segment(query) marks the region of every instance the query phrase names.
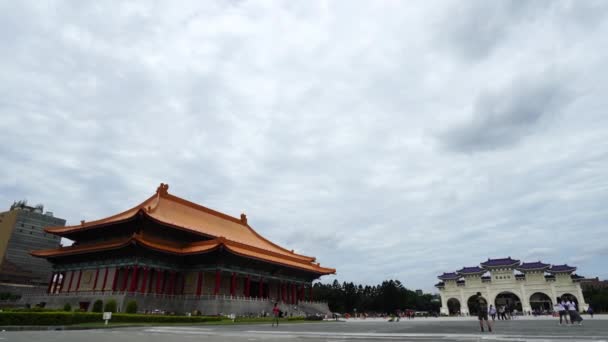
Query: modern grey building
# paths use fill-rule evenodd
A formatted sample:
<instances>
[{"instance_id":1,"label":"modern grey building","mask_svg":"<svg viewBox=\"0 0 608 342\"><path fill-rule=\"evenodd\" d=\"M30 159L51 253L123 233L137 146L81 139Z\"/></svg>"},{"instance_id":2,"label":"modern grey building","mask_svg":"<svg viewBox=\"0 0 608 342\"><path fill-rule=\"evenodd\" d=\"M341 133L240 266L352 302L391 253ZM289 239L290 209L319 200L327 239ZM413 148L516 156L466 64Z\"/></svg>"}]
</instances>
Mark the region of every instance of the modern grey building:
<instances>
[{"instance_id":1,"label":"modern grey building","mask_svg":"<svg viewBox=\"0 0 608 342\"><path fill-rule=\"evenodd\" d=\"M33 250L56 248L60 246L60 237L45 232L44 228L50 226L65 226L66 220L54 217L52 212L44 212L43 205L28 206L26 201L19 201L12 204L9 211L0 213L0 283L7 284L24 284L38 286L46 286L52 273L52 265L44 259L32 257L29 252Z\"/></svg>"}]
</instances>

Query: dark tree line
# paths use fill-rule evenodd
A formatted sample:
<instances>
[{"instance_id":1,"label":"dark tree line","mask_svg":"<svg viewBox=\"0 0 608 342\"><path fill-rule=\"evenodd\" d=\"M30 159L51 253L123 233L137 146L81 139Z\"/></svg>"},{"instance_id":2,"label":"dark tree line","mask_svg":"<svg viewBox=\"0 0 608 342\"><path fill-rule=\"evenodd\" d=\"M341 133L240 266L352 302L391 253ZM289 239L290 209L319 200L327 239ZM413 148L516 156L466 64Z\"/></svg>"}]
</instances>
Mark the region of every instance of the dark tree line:
<instances>
[{"instance_id":1,"label":"dark tree line","mask_svg":"<svg viewBox=\"0 0 608 342\"><path fill-rule=\"evenodd\" d=\"M318 283L314 284L314 295L316 300L326 301L333 312L348 313L354 313L355 311L359 313L385 313L389 314L401 310L409 309L418 311L439 312L441 304L438 298L430 294L425 294L419 295L414 291L406 289L401 282L397 280L387 280L376 286L362 285L357 285L351 282L349 283L344 282L341 284L336 280L331 284L324 284Z\"/></svg>"},{"instance_id":2,"label":"dark tree line","mask_svg":"<svg viewBox=\"0 0 608 342\"><path fill-rule=\"evenodd\" d=\"M584 296L586 301L593 309L596 313L603 312L608 312L608 288L604 288L600 289L588 289L583 291Z\"/></svg>"}]
</instances>

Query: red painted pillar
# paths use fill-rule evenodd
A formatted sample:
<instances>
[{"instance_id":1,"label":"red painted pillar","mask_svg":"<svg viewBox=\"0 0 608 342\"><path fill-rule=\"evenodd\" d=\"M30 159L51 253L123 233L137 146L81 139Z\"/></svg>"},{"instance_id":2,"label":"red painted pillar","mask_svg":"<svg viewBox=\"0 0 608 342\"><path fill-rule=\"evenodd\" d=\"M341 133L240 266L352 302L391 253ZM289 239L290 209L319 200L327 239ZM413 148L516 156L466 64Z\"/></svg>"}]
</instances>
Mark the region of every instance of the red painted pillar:
<instances>
[{"instance_id":1,"label":"red painted pillar","mask_svg":"<svg viewBox=\"0 0 608 342\"><path fill-rule=\"evenodd\" d=\"M284 283L283 282L281 287L282 301L285 302L286 302L287 297L286 288L286 284Z\"/></svg>"},{"instance_id":2,"label":"red painted pillar","mask_svg":"<svg viewBox=\"0 0 608 342\"><path fill-rule=\"evenodd\" d=\"M146 267L143 270L143 274L142 283L140 288L140 292L145 294L146 293L148 277L149 269L150 268Z\"/></svg>"},{"instance_id":3,"label":"red painted pillar","mask_svg":"<svg viewBox=\"0 0 608 342\"><path fill-rule=\"evenodd\" d=\"M313 286L311 283L309 290L309 301L311 301L312 303L313 299Z\"/></svg>"},{"instance_id":4,"label":"red painted pillar","mask_svg":"<svg viewBox=\"0 0 608 342\"><path fill-rule=\"evenodd\" d=\"M260 298L264 298L264 279L260 276L259 282L258 297Z\"/></svg>"},{"instance_id":5,"label":"red painted pillar","mask_svg":"<svg viewBox=\"0 0 608 342\"><path fill-rule=\"evenodd\" d=\"M276 300L279 301L281 300L281 292L280 294L281 283L279 282L277 283Z\"/></svg>"},{"instance_id":6,"label":"red painted pillar","mask_svg":"<svg viewBox=\"0 0 608 342\"><path fill-rule=\"evenodd\" d=\"M106 287L107 281L109 270L108 266L107 268L106 266L104 276L102 284L101 291L104 292Z\"/></svg>"},{"instance_id":7,"label":"red painted pillar","mask_svg":"<svg viewBox=\"0 0 608 342\"><path fill-rule=\"evenodd\" d=\"M199 271L198 274L196 292L196 296L201 296L202 290L203 276L203 272L201 271Z\"/></svg>"},{"instance_id":8,"label":"red painted pillar","mask_svg":"<svg viewBox=\"0 0 608 342\"><path fill-rule=\"evenodd\" d=\"M112 286L112 290L114 293L117 289L118 282L118 278L120 270L120 268L116 268L114 273Z\"/></svg>"},{"instance_id":9,"label":"red painted pillar","mask_svg":"<svg viewBox=\"0 0 608 342\"><path fill-rule=\"evenodd\" d=\"M139 268L138 265L134 265L136 266L133 266L133 271L131 279L131 283L129 289L130 292L136 292L137 288L138 278L138 272Z\"/></svg>"},{"instance_id":10,"label":"red painted pillar","mask_svg":"<svg viewBox=\"0 0 608 342\"><path fill-rule=\"evenodd\" d=\"M53 272L51 275L48 285L47 289L47 293L50 294L52 289L53 283L53 281L55 277L55 273Z\"/></svg>"},{"instance_id":11,"label":"red painted pillar","mask_svg":"<svg viewBox=\"0 0 608 342\"><path fill-rule=\"evenodd\" d=\"M181 285L180 294L183 295L185 291L186 278L186 274L184 273L181 274L182 281Z\"/></svg>"},{"instance_id":12,"label":"red painted pillar","mask_svg":"<svg viewBox=\"0 0 608 342\"><path fill-rule=\"evenodd\" d=\"M250 275L247 275L245 285L245 289L244 293L245 297L249 298L250 296Z\"/></svg>"},{"instance_id":13,"label":"red painted pillar","mask_svg":"<svg viewBox=\"0 0 608 342\"><path fill-rule=\"evenodd\" d=\"M92 286L92 291L95 291L96 290L99 274L99 268L97 268L96 271L94 279L93 288Z\"/></svg>"},{"instance_id":14,"label":"red painted pillar","mask_svg":"<svg viewBox=\"0 0 608 342\"><path fill-rule=\"evenodd\" d=\"M123 274L124 276L121 288L121 290L119 291L123 292L127 290L128 278L130 269L129 267L125 267L124 269L123 267Z\"/></svg>"},{"instance_id":15,"label":"red painted pillar","mask_svg":"<svg viewBox=\"0 0 608 342\"><path fill-rule=\"evenodd\" d=\"M71 291L74 275L74 271L71 271L70 274L70 278L68 283L68 287L66 292L70 293L69 292Z\"/></svg>"},{"instance_id":16,"label":"red painted pillar","mask_svg":"<svg viewBox=\"0 0 608 342\"><path fill-rule=\"evenodd\" d=\"M82 270L79 270L79 274L77 280L76 288L75 291L78 291L79 289L80 284L81 282L82 274Z\"/></svg>"},{"instance_id":17,"label":"red painted pillar","mask_svg":"<svg viewBox=\"0 0 608 342\"><path fill-rule=\"evenodd\" d=\"M161 285L163 274L163 272L159 269L157 269L156 272L156 289L155 293L158 294L162 293L161 292Z\"/></svg>"},{"instance_id":18,"label":"red painted pillar","mask_svg":"<svg viewBox=\"0 0 608 342\"><path fill-rule=\"evenodd\" d=\"M231 278L230 294L231 296L235 296L236 280L236 273L233 272Z\"/></svg>"},{"instance_id":19,"label":"red painted pillar","mask_svg":"<svg viewBox=\"0 0 608 342\"><path fill-rule=\"evenodd\" d=\"M220 291L221 281L221 272L220 270L216 270L215 285L214 291L214 295L218 295Z\"/></svg>"},{"instance_id":20,"label":"red painted pillar","mask_svg":"<svg viewBox=\"0 0 608 342\"><path fill-rule=\"evenodd\" d=\"M169 284L168 294L173 295L175 291L175 286L176 272L174 271L170 271L170 275Z\"/></svg>"}]
</instances>

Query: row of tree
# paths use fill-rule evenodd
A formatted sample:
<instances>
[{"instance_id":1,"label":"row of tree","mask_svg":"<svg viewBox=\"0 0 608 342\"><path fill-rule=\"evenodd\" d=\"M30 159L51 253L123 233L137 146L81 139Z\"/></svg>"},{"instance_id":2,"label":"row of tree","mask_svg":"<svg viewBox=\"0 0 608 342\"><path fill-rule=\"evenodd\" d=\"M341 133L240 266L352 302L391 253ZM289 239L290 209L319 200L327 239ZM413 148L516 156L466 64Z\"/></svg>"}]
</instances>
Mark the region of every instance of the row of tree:
<instances>
[{"instance_id":1,"label":"row of tree","mask_svg":"<svg viewBox=\"0 0 608 342\"><path fill-rule=\"evenodd\" d=\"M402 283L398 280L387 280L376 286L363 285L343 282L341 285L337 279L331 284L324 284L318 283L314 284L314 295L316 300L326 301L333 312L350 313L394 313L398 310L402 310L409 309L419 311L424 311L438 313L441 305L439 298L430 294L419 294L404 287Z\"/></svg>"},{"instance_id":2,"label":"row of tree","mask_svg":"<svg viewBox=\"0 0 608 342\"><path fill-rule=\"evenodd\" d=\"M601 289L588 289L583 291L583 294L587 303L588 303L595 312L608 312L608 288L603 288Z\"/></svg>"},{"instance_id":3,"label":"row of tree","mask_svg":"<svg viewBox=\"0 0 608 342\"><path fill-rule=\"evenodd\" d=\"M439 312L441 305L440 299L436 296L431 294L419 294L404 287L400 280L387 280L376 286L363 285L344 282L340 284L337 279L331 284L315 283L313 288L315 299L327 302L332 312L351 313L394 313L398 310L408 309L435 313ZM608 288L601 289L589 289L584 291L585 301L592 307L595 312L608 312Z\"/></svg>"}]
</instances>

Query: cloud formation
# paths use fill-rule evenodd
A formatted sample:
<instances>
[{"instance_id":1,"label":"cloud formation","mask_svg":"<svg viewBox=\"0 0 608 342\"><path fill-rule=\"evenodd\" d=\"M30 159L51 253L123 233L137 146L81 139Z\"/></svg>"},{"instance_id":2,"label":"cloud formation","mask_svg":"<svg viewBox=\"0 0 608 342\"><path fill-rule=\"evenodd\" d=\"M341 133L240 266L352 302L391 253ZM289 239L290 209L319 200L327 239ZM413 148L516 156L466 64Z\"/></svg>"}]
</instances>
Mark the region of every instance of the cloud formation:
<instances>
[{"instance_id":1,"label":"cloud formation","mask_svg":"<svg viewBox=\"0 0 608 342\"><path fill-rule=\"evenodd\" d=\"M511 2L340 2L168 2L92 3L19 1L0 3L0 166L0 204L23 198L45 206L71 223L108 216L143 201L162 181L171 185L170 192L237 217L244 210L254 228L268 238L338 269L338 279L373 284L392 277L402 280L407 287L432 290L438 273L474 265L490 257L539 258L548 263L576 262L582 275L606 277L604 241L608 190L608 118L606 109L608 12L605 2Z\"/></svg>"}]
</instances>

